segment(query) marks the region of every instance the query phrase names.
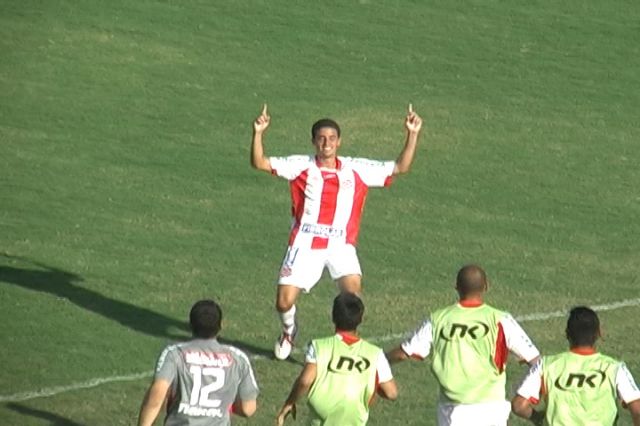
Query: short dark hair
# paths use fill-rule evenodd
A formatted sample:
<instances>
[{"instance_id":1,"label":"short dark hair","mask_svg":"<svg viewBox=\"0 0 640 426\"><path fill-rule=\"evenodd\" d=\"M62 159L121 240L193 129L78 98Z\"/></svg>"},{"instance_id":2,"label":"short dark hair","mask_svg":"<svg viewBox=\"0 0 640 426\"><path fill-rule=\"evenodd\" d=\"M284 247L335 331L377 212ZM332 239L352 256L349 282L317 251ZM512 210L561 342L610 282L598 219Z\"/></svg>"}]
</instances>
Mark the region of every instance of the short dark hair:
<instances>
[{"instance_id":1,"label":"short dark hair","mask_svg":"<svg viewBox=\"0 0 640 426\"><path fill-rule=\"evenodd\" d=\"M487 287L487 279L485 271L479 266L472 263L461 268L457 274L456 283L456 288L461 296L464 296L473 294L482 293Z\"/></svg>"},{"instance_id":2,"label":"short dark hair","mask_svg":"<svg viewBox=\"0 0 640 426\"><path fill-rule=\"evenodd\" d=\"M364 311L364 305L361 299L355 294L347 292L343 292L334 299L332 313L332 319L337 329L349 331L352 330L356 330L359 324L361 323Z\"/></svg>"},{"instance_id":3,"label":"short dark hair","mask_svg":"<svg viewBox=\"0 0 640 426\"><path fill-rule=\"evenodd\" d=\"M333 120L328 118L324 118L317 121L313 124L311 131L312 139L315 139L317 133L319 129L324 128L332 128L336 130L338 137L342 134L340 128L337 122Z\"/></svg>"},{"instance_id":4,"label":"short dark hair","mask_svg":"<svg viewBox=\"0 0 640 426\"><path fill-rule=\"evenodd\" d=\"M220 306L212 300L200 300L193 305L190 312L190 323L193 335L199 338L211 338L217 336L218 332L220 331L222 318L222 312Z\"/></svg>"},{"instance_id":5,"label":"short dark hair","mask_svg":"<svg viewBox=\"0 0 640 426\"><path fill-rule=\"evenodd\" d=\"M599 319L595 311L585 306L579 306L571 309L567 323L566 336L569 341L571 347L586 346L594 346L600 331L600 324Z\"/></svg>"}]
</instances>

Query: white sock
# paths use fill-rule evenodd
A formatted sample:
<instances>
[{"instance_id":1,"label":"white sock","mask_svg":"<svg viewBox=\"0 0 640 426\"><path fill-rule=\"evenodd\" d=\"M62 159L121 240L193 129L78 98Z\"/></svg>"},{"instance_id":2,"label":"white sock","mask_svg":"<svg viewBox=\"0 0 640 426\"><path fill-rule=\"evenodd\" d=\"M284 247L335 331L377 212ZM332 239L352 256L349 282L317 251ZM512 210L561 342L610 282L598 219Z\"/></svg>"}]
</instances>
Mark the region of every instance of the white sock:
<instances>
[{"instance_id":1,"label":"white sock","mask_svg":"<svg viewBox=\"0 0 640 426\"><path fill-rule=\"evenodd\" d=\"M292 333L295 325L295 321L296 307L294 304L291 309L283 313L278 312L284 331L288 334Z\"/></svg>"}]
</instances>

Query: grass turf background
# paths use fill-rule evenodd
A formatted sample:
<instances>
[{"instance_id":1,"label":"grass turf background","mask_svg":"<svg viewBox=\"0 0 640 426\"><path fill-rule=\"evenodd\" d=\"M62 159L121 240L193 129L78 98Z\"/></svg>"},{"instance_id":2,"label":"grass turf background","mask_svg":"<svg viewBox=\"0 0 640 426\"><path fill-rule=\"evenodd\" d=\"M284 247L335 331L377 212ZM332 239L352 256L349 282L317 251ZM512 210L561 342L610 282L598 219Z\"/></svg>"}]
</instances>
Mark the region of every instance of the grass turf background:
<instances>
[{"instance_id":1,"label":"grass turf background","mask_svg":"<svg viewBox=\"0 0 640 426\"><path fill-rule=\"evenodd\" d=\"M273 119L266 141L268 154L309 153L309 126L320 116L333 116L343 126L343 154L393 159L402 147L404 107L411 101L426 122L413 170L387 190L371 191L362 226L360 254L365 276L367 315L361 331L366 338L409 331L432 309L454 301L453 276L460 265L471 260L485 266L492 282L490 302L517 315L563 309L578 303L598 304L638 297L640 215L639 128L637 118L640 105L639 5L634 2L467 1L463 2L329 1L318 4L278 1L205 2L201 1L3 1L0 19L0 331L1 395L10 395L106 377L150 371L163 345L184 335L184 321L192 302L203 297L217 297L225 312L224 336L259 354L268 352L279 330L273 309L274 282L287 235L289 203L286 183L251 170L248 161L251 121L266 101ZM0 417L9 425L71 424L94 425L133 424L148 378L26 401L0 404ZM416 362L394 368L402 393L397 404L379 403L373 408L370 424L432 424L437 390L425 364ZM237 424L270 424L299 368L293 364L257 360L253 363L262 389L257 417ZM637 306L601 314L607 335L601 350L625 359L638 379ZM334 288L327 278L300 303L301 342L331 332L328 309ZM523 324L544 352L564 349L562 318ZM515 365L509 369L511 386L523 371Z\"/></svg>"}]
</instances>

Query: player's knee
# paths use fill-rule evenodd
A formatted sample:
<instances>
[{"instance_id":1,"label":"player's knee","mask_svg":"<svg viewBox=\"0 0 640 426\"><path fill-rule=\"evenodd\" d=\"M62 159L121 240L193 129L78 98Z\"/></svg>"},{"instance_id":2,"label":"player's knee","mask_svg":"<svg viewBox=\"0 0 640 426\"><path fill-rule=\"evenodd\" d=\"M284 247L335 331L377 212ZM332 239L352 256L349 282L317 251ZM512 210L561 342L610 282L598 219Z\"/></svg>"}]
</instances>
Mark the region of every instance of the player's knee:
<instances>
[{"instance_id":1,"label":"player's knee","mask_svg":"<svg viewBox=\"0 0 640 426\"><path fill-rule=\"evenodd\" d=\"M278 312L283 313L287 312L293 307L294 303L294 301L289 300L285 298L279 297L278 297L276 301L275 307Z\"/></svg>"}]
</instances>

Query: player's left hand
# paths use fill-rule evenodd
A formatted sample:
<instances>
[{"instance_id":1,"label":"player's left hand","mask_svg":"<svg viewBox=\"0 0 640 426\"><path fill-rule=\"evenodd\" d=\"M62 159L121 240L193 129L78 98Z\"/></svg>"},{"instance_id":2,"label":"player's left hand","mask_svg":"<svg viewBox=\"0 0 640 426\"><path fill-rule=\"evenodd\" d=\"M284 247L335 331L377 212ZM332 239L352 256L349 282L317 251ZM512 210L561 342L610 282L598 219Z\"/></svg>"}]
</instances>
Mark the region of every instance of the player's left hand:
<instances>
[{"instance_id":1,"label":"player's left hand","mask_svg":"<svg viewBox=\"0 0 640 426\"><path fill-rule=\"evenodd\" d=\"M296 405L294 404L285 404L281 409L277 416L276 421L276 425L279 426L283 426L286 418L289 414L295 421L296 417Z\"/></svg>"},{"instance_id":2,"label":"player's left hand","mask_svg":"<svg viewBox=\"0 0 640 426\"><path fill-rule=\"evenodd\" d=\"M422 124L422 120L420 116L413 110L412 104L409 104L408 111L405 121L405 127L409 132L414 133L418 133L421 129Z\"/></svg>"}]
</instances>

